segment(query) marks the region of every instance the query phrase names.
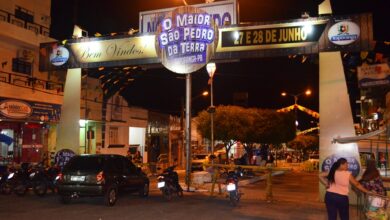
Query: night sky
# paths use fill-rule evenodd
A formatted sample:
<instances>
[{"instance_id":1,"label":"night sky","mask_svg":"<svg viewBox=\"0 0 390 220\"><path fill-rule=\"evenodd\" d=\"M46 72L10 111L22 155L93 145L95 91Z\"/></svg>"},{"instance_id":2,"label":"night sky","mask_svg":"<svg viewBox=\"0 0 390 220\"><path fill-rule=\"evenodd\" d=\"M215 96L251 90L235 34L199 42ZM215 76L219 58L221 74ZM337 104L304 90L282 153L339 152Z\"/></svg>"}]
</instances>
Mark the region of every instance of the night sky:
<instances>
[{"instance_id":1,"label":"night sky","mask_svg":"<svg viewBox=\"0 0 390 220\"><path fill-rule=\"evenodd\" d=\"M254 59L244 59L239 62L233 62L218 65L214 83L215 93L215 105L224 104L232 104L234 92L247 92L249 96L248 103L249 107L276 108L286 107L294 103L293 97L281 97L280 93L284 91L294 94L302 93L308 88L312 89L313 93L312 97L303 97L299 98L299 104L318 111L318 59L317 55L311 55L303 64L299 55L294 60L287 57ZM52 5L52 37L60 40L70 38L74 24L78 24L84 29L88 31L90 36L97 32L104 34L115 32L126 32L131 28L138 29L139 23L138 17L140 11L153 10L162 8L182 6L182 0L133 0L129 1L117 0L53 0ZM181 108L181 101L185 94L185 83L184 76L172 73L162 68L148 70L133 81L131 85L121 93L128 100L130 105L145 107L154 110L172 113L179 113ZM313 17L317 17L317 5L321 0L239 0L240 22L258 22L293 19L300 18L302 12L307 11ZM332 1L334 15L368 12L374 12L374 37L378 40L389 40L388 26L389 16L385 10L389 8L386 1L352 0ZM208 87L207 83L208 75L204 68L193 74L193 96L197 96ZM193 100L193 107L195 112L206 108L209 104L210 98L199 97ZM197 0L186 0L191 4L204 2Z\"/></svg>"}]
</instances>

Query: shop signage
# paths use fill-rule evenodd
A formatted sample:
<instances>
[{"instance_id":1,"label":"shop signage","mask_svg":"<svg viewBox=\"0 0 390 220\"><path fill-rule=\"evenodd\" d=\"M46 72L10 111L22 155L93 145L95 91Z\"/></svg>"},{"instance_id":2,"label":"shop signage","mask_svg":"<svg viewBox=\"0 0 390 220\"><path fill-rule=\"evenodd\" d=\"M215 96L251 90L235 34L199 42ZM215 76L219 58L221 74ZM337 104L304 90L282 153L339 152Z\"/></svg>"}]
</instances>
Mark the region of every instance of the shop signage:
<instances>
[{"instance_id":1,"label":"shop signage","mask_svg":"<svg viewBox=\"0 0 390 220\"><path fill-rule=\"evenodd\" d=\"M192 6L203 10L207 13L211 15L218 27L220 27L226 24L230 25L231 24L238 24L237 7L237 0L228 0L226 1L222 1L203 4L197 4ZM157 10L140 12L139 15L140 19L139 24L141 34L142 33L152 33L156 32L158 26L161 22L167 13L175 9L173 8L168 8L162 9Z\"/></svg>"},{"instance_id":2,"label":"shop signage","mask_svg":"<svg viewBox=\"0 0 390 220\"><path fill-rule=\"evenodd\" d=\"M69 52L66 48L62 46L57 46L59 47L54 48L51 54L50 55L50 63L55 66L61 66L67 62L69 58Z\"/></svg>"},{"instance_id":3,"label":"shop signage","mask_svg":"<svg viewBox=\"0 0 390 220\"><path fill-rule=\"evenodd\" d=\"M253 26L242 27L224 28L219 30L219 35L221 38L218 47L217 52L252 50L278 48L283 48L307 46L318 42L327 24L328 20L317 20L313 21L307 21L288 23Z\"/></svg>"},{"instance_id":4,"label":"shop signage","mask_svg":"<svg viewBox=\"0 0 390 220\"><path fill-rule=\"evenodd\" d=\"M61 105L46 103L36 102L17 100L8 99L0 97L0 118L4 118L17 119L24 119L29 121L52 122L58 122L60 118Z\"/></svg>"},{"instance_id":5,"label":"shop signage","mask_svg":"<svg viewBox=\"0 0 390 220\"><path fill-rule=\"evenodd\" d=\"M56 165L62 168L68 163L70 159L76 155L72 150L68 149L62 149L55 154L54 161Z\"/></svg>"},{"instance_id":6,"label":"shop signage","mask_svg":"<svg viewBox=\"0 0 390 220\"><path fill-rule=\"evenodd\" d=\"M200 9L187 6L178 8L167 14L158 27L156 35L156 49L163 65L168 69L176 73L186 74L198 70L206 65L214 53L217 41L216 32L217 28L210 14L208 14Z\"/></svg>"},{"instance_id":7,"label":"shop signage","mask_svg":"<svg viewBox=\"0 0 390 220\"><path fill-rule=\"evenodd\" d=\"M329 172L333 164L340 158L345 158L348 162L348 169L352 174L355 178L360 172L360 166L359 162L355 157L347 156L342 156L334 154L327 157L323 160L322 166L321 168L323 172Z\"/></svg>"},{"instance_id":8,"label":"shop signage","mask_svg":"<svg viewBox=\"0 0 390 220\"><path fill-rule=\"evenodd\" d=\"M154 44L155 42L155 35L146 35L144 36L132 37L128 38L108 39L89 39L88 41L82 42L70 43L69 46L77 63L90 63L101 62L114 61L135 59L150 58L157 57Z\"/></svg>"},{"instance_id":9,"label":"shop signage","mask_svg":"<svg viewBox=\"0 0 390 220\"><path fill-rule=\"evenodd\" d=\"M0 112L3 116L14 119L22 119L27 118L32 114L32 110L31 106L27 103L23 101L15 100L3 100L1 101L0 102Z\"/></svg>"},{"instance_id":10,"label":"shop signage","mask_svg":"<svg viewBox=\"0 0 390 220\"><path fill-rule=\"evenodd\" d=\"M362 88L377 86L386 85L390 85L390 70L389 65L388 63L384 63L382 64L368 65L364 65L357 68L358 74L359 86Z\"/></svg>"},{"instance_id":11,"label":"shop signage","mask_svg":"<svg viewBox=\"0 0 390 220\"><path fill-rule=\"evenodd\" d=\"M347 45L352 43L356 41L359 37L360 33L360 29L358 25L353 22L349 21L341 21L331 26L331 27L328 32L328 37L331 42L337 45Z\"/></svg>"}]
</instances>

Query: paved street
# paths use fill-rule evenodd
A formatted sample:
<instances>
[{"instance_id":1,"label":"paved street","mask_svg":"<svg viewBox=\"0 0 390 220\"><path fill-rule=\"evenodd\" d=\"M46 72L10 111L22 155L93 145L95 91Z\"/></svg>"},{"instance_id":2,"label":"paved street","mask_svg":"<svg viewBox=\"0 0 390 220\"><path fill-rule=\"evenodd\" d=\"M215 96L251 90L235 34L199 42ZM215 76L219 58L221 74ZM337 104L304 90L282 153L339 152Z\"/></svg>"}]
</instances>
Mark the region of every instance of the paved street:
<instances>
[{"instance_id":1,"label":"paved street","mask_svg":"<svg viewBox=\"0 0 390 220\"><path fill-rule=\"evenodd\" d=\"M13 195L9 196L0 196L0 219L100 219L104 220L113 219L147 219L172 220L195 219L200 220L205 219L221 219L225 220L234 219L250 219L263 220L279 219L283 220L290 219L311 219L319 220L326 219L325 207L323 203L318 202L318 178L316 174L311 174L294 172L285 175L274 177L274 193L275 201L272 203L268 203L264 200L265 196L265 182L260 182L245 186L241 188L244 194L238 207L231 207L227 199L222 196L211 198L205 193L185 193L183 198L174 197L172 201L168 202L164 200L158 191L154 189L154 185L151 186L152 192L148 198L140 198L136 195L125 194L120 197L117 203L114 207L108 207L104 206L100 198L85 198L73 201L68 205L63 205L59 203L57 196L49 195L43 198L39 198L34 195L28 195L24 198ZM357 211L351 208L352 215ZM352 216L351 219L357 219Z\"/></svg>"}]
</instances>

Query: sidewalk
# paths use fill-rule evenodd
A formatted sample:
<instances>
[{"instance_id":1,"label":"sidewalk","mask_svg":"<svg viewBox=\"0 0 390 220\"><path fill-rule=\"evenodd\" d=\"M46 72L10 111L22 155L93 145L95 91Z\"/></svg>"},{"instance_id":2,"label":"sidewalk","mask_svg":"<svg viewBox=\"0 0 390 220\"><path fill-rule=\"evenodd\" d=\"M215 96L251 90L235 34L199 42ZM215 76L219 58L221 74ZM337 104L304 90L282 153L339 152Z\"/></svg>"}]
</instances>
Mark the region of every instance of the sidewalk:
<instances>
[{"instance_id":1,"label":"sidewalk","mask_svg":"<svg viewBox=\"0 0 390 220\"><path fill-rule=\"evenodd\" d=\"M320 201L318 173L314 172L291 171L286 173L283 175L277 175L273 177L272 188L273 196L273 200L270 204L266 200L266 185L265 181L255 181L260 177L256 177L249 181L241 187L243 193L239 209L235 211L244 213L251 216L260 216L262 217L257 219L274 219L315 220L326 220L327 218L325 204ZM356 206L350 205L350 220L359 220ZM216 187L215 195L220 198L224 197L224 194L218 196L218 188ZM209 192L203 190L204 196L210 196ZM247 209L254 204L257 204L255 209Z\"/></svg>"}]
</instances>

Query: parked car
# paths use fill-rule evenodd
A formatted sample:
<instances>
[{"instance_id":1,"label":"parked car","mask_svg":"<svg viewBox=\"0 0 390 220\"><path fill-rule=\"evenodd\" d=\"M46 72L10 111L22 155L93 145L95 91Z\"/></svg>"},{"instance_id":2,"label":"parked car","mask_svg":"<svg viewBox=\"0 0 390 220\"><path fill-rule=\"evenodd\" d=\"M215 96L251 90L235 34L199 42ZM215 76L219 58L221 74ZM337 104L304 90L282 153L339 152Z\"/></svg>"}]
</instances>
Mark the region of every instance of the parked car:
<instances>
[{"instance_id":1,"label":"parked car","mask_svg":"<svg viewBox=\"0 0 390 220\"><path fill-rule=\"evenodd\" d=\"M202 171L204 170L203 166L208 159L208 154L195 154L194 156L193 154L191 165L192 171Z\"/></svg>"},{"instance_id":2,"label":"parked car","mask_svg":"<svg viewBox=\"0 0 390 220\"><path fill-rule=\"evenodd\" d=\"M66 165L58 177L58 192L60 196L60 200L64 203L69 203L74 198L89 196L102 196L106 205L113 206L117 200L119 192L126 191L137 191L141 197L146 197L149 193L149 180L146 175L129 160L125 157L120 155L82 155L73 157Z\"/></svg>"}]
</instances>

